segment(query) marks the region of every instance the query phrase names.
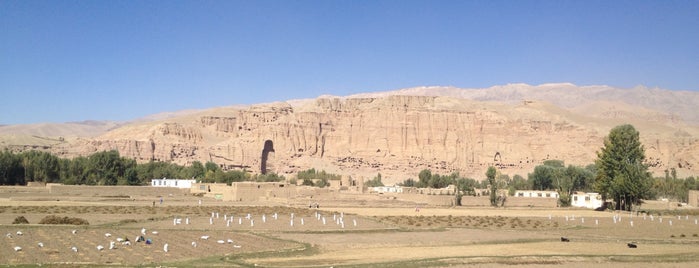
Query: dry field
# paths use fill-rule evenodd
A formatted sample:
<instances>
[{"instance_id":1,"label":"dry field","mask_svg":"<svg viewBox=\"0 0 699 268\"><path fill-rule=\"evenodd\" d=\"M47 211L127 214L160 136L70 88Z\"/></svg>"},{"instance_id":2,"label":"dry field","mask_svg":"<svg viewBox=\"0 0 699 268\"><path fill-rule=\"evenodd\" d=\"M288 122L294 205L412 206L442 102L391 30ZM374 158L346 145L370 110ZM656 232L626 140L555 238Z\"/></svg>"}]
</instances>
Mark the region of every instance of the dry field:
<instances>
[{"instance_id":1,"label":"dry field","mask_svg":"<svg viewBox=\"0 0 699 268\"><path fill-rule=\"evenodd\" d=\"M200 207L197 197L183 197L152 206L152 197L127 200L71 200L70 196L54 197L41 192L33 199L12 200L12 194L0 193L0 266L39 266L82 267L86 266L251 267L447 267L501 267L515 265L519 267L566 266L577 267L695 267L699 264L699 213L695 210L661 211L651 215L605 212L575 209L527 209L451 208L422 207L419 212L407 207L326 207L318 210L269 204L232 204L205 199ZM82 218L89 221L89 225L45 225L37 223L47 215ZM11 224L19 216L25 217L30 224ZM150 239L152 243L136 242L138 235ZM117 239L129 238L131 245L122 245ZM633 241L639 248L626 247ZM110 242L115 242L116 249L109 249ZM561 237L567 237L571 242L561 242Z\"/></svg>"}]
</instances>

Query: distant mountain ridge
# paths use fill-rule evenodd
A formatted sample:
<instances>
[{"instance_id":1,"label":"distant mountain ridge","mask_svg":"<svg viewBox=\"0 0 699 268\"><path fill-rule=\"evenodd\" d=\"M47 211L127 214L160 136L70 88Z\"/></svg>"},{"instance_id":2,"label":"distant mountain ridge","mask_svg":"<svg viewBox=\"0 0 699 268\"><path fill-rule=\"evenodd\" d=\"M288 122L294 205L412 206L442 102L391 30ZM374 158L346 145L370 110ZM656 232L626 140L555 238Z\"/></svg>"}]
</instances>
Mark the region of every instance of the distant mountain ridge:
<instances>
[{"instance_id":1,"label":"distant mountain ridge","mask_svg":"<svg viewBox=\"0 0 699 268\"><path fill-rule=\"evenodd\" d=\"M511 84L481 89L467 89L452 87L431 86L427 87L418 87L373 93L364 93L347 96L347 98L378 97L392 95L436 96L462 98L477 101L495 101L508 103L526 101L545 101L565 109L573 109L595 101L618 102L641 107L679 116L689 124L699 125L699 93L690 91L676 91L640 86L629 89L622 89L602 85L598 86L579 86L569 83L552 83L535 86L524 84Z\"/></svg>"}]
</instances>

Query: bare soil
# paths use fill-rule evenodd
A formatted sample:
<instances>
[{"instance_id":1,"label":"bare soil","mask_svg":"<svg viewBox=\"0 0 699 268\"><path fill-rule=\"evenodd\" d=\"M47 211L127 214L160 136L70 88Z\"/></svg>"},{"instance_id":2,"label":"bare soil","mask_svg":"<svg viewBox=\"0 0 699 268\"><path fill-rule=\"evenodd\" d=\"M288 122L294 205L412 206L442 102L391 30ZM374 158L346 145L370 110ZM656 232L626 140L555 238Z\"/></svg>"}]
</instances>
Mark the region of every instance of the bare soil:
<instances>
[{"instance_id":1,"label":"bare soil","mask_svg":"<svg viewBox=\"0 0 699 268\"><path fill-rule=\"evenodd\" d=\"M187 267L216 266L239 267L251 266L272 267L349 266L372 267L500 267L514 265L523 267L559 266L580 267L696 267L699 263L699 212L695 210L679 210L654 214L598 211L575 209L516 209L423 207L418 211L413 207L388 207L348 206L313 209L266 203L228 203L204 199L202 206L198 205L198 197L186 197L155 204L145 197L126 200L71 200L70 196L52 196L39 192L29 200L12 199L12 194L0 190L0 263L12 266L166 266ZM90 221L86 226L36 224L47 215L75 217ZM151 243L135 242L143 228ZM31 224L13 225L12 220L23 215ZM129 238L131 245L118 244L117 238ZM637 244L638 248L628 248L627 243ZM109 249L110 242L115 242L116 249ZM561 242L561 237L567 238L570 242ZM665 204L654 204L663 209ZM78 247L77 253L70 247Z\"/></svg>"}]
</instances>

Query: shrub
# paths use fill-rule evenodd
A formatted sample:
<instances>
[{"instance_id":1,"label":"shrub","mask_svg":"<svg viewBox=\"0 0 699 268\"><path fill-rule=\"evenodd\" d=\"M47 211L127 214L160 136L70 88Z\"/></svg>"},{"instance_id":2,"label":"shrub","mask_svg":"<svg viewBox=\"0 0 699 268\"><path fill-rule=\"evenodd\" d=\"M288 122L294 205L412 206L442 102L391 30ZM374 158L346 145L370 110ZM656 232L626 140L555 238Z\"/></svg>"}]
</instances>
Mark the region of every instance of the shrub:
<instances>
[{"instance_id":1,"label":"shrub","mask_svg":"<svg viewBox=\"0 0 699 268\"><path fill-rule=\"evenodd\" d=\"M17 217L16 217L12 223L13 224L29 224L29 221L23 216L19 216Z\"/></svg>"},{"instance_id":2,"label":"shrub","mask_svg":"<svg viewBox=\"0 0 699 268\"><path fill-rule=\"evenodd\" d=\"M80 218L61 217L52 215L51 215L44 217L40 222L39 220L39 224L58 224L77 225L89 225L89 223L87 220Z\"/></svg>"}]
</instances>

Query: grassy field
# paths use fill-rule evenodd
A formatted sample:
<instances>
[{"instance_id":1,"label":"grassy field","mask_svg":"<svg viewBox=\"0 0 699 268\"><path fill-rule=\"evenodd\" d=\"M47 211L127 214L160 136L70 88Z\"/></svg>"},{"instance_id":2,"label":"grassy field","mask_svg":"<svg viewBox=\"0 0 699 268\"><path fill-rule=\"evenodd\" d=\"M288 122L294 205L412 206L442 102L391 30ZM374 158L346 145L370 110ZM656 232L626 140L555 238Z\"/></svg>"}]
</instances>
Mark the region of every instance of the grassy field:
<instances>
[{"instance_id":1,"label":"grassy field","mask_svg":"<svg viewBox=\"0 0 699 268\"><path fill-rule=\"evenodd\" d=\"M419 212L407 207L344 206L315 209L268 204L247 204L243 205L205 200L199 207L197 197L183 197L176 201L153 205L151 201L115 200L87 200L71 201L70 196L60 197L38 195L31 200L14 201L9 193L0 197L0 264L7 266L50 266L69 267L94 266L247 267L500 267L515 265L523 267L559 266L584 267L696 267L699 263L699 218L697 210L667 210L665 205L643 205L652 214L603 212L577 209L515 209L422 207ZM90 225L46 225L37 223L49 215L80 218L88 221ZM11 224L20 215L28 220L30 224ZM150 240L150 244L135 241L141 236ZM124 245L119 240L128 239L131 245ZM635 243L638 248L628 248L627 243ZM561 242L561 237L567 237L571 242ZM109 249L113 241L115 248Z\"/></svg>"}]
</instances>

